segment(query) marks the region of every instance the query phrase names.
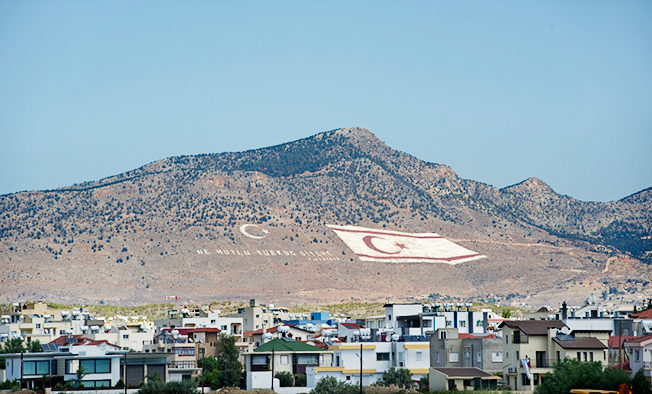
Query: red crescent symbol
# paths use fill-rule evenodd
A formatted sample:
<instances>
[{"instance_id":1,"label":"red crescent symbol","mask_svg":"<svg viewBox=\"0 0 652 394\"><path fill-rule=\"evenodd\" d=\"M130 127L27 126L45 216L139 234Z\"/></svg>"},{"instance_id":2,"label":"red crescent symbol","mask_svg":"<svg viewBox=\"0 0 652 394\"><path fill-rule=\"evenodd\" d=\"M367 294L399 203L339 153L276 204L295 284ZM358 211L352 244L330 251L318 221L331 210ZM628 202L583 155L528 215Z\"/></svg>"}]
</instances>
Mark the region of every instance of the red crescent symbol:
<instances>
[{"instance_id":1,"label":"red crescent symbol","mask_svg":"<svg viewBox=\"0 0 652 394\"><path fill-rule=\"evenodd\" d=\"M363 237L363 241L367 247L377 252L385 254L394 255L401 253L401 252L405 247L405 245L397 243L394 244L400 249L397 251L393 252L389 252L379 249L373 245L372 240L372 239L376 238L381 239L385 239L377 236L371 236L370 235Z\"/></svg>"}]
</instances>

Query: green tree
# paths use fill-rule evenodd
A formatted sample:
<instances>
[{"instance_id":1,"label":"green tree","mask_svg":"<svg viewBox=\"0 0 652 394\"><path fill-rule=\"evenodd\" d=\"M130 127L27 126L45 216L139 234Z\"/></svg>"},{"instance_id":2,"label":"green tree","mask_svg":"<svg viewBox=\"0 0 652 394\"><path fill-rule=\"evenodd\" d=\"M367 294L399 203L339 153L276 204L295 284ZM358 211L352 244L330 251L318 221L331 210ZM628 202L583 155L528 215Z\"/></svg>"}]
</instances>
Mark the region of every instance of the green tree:
<instances>
[{"instance_id":1,"label":"green tree","mask_svg":"<svg viewBox=\"0 0 652 394\"><path fill-rule=\"evenodd\" d=\"M645 375L644 371L641 367L635 374L631 382L632 386L632 390L634 393L647 394L652 394L652 385Z\"/></svg>"},{"instance_id":2,"label":"green tree","mask_svg":"<svg viewBox=\"0 0 652 394\"><path fill-rule=\"evenodd\" d=\"M294 384L294 378L291 372L285 371L281 372L279 372L275 374L275 378L279 379L280 385L282 387L292 387Z\"/></svg>"},{"instance_id":3,"label":"green tree","mask_svg":"<svg viewBox=\"0 0 652 394\"><path fill-rule=\"evenodd\" d=\"M623 371L610 368L604 368L600 362L583 362L576 359L567 358L555 364L552 373L547 375L541 384L537 388L535 393L542 394L559 394L570 393L570 389L577 388L617 390L620 384L629 382L629 375Z\"/></svg>"},{"instance_id":4,"label":"green tree","mask_svg":"<svg viewBox=\"0 0 652 394\"><path fill-rule=\"evenodd\" d=\"M421 392L429 392L429 377L427 376L425 376L421 378L418 383L419 385L419 389L417 389Z\"/></svg>"},{"instance_id":5,"label":"green tree","mask_svg":"<svg viewBox=\"0 0 652 394\"><path fill-rule=\"evenodd\" d=\"M2 350L3 353L19 353L23 352L27 350L23 345L23 342L21 338L12 338L6 342Z\"/></svg>"},{"instance_id":6,"label":"green tree","mask_svg":"<svg viewBox=\"0 0 652 394\"><path fill-rule=\"evenodd\" d=\"M399 387L410 388L412 384L412 376L409 370L410 369L402 368L397 369L393 367L384 373L382 378L380 384L387 386L393 384Z\"/></svg>"},{"instance_id":7,"label":"green tree","mask_svg":"<svg viewBox=\"0 0 652 394\"><path fill-rule=\"evenodd\" d=\"M335 377L327 377L320 380L316 385L310 392L310 394L354 394L359 393L359 387L342 382L338 381Z\"/></svg>"},{"instance_id":8,"label":"green tree","mask_svg":"<svg viewBox=\"0 0 652 394\"><path fill-rule=\"evenodd\" d=\"M28 345L28 351L32 353L41 352L43 352L43 348L39 341L37 340L32 340L34 341L30 341Z\"/></svg>"},{"instance_id":9,"label":"green tree","mask_svg":"<svg viewBox=\"0 0 652 394\"><path fill-rule=\"evenodd\" d=\"M211 357L202 357L198 362L198 367L203 368L203 375L199 377L198 382L203 386L207 384L213 389L217 389L221 387L220 383L218 367L218 362L215 358Z\"/></svg>"},{"instance_id":10,"label":"green tree","mask_svg":"<svg viewBox=\"0 0 652 394\"><path fill-rule=\"evenodd\" d=\"M0 383L0 390L9 390L16 391L20 388L17 380L7 380L5 381Z\"/></svg>"},{"instance_id":11,"label":"green tree","mask_svg":"<svg viewBox=\"0 0 652 394\"><path fill-rule=\"evenodd\" d=\"M86 375L85 370L80 364L76 372L76 387L84 387L82 381L84 376Z\"/></svg>"},{"instance_id":12,"label":"green tree","mask_svg":"<svg viewBox=\"0 0 652 394\"><path fill-rule=\"evenodd\" d=\"M217 344L216 353L216 357L218 365L218 369L219 383L220 387L231 387L239 385L242 374L242 365L240 362L240 352L236 345L236 337L229 335L222 335Z\"/></svg>"},{"instance_id":13,"label":"green tree","mask_svg":"<svg viewBox=\"0 0 652 394\"><path fill-rule=\"evenodd\" d=\"M507 319L511 317L511 310L507 309L504 309L501 314L502 318L503 318Z\"/></svg>"}]
</instances>

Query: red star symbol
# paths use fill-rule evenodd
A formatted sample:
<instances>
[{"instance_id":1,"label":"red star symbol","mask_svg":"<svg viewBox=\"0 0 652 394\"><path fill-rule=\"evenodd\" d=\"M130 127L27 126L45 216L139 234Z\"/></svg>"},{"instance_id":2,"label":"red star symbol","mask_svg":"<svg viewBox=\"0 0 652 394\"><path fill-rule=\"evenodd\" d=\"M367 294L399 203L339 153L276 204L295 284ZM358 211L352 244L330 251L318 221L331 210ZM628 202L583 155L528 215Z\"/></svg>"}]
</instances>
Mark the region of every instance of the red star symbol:
<instances>
[{"instance_id":1,"label":"red star symbol","mask_svg":"<svg viewBox=\"0 0 652 394\"><path fill-rule=\"evenodd\" d=\"M402 243L395 242L395 246L399 247L401 250L406 248L405 244L400 244Z\"/></svg>"}]
</instances>

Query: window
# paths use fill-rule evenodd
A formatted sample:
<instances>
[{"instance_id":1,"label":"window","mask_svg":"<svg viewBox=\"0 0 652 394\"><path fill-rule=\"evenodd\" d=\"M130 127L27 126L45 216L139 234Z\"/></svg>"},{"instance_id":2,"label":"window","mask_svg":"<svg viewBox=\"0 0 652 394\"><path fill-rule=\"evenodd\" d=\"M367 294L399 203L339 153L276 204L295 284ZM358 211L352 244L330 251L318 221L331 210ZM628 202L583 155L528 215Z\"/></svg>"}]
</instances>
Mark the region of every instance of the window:
<instances>
[{"instance_id":1,"label":"window","mask_svg":"<svg viewBox=\"0 0 652 394\"><path fill-rule=\"evenodd\" d=\"M282 355L280 358L280 363L283 364L288 364L289 362L289 356L287 355Z\"/></svg>"},{"instance_id":2,"label":"window","mask_svg":"<svg viewBox=\"0 0 652 394\"><path fill-rule=\"evenodd\" d=\"M584 360L584 361L588 361L587 358L587 352L583 352Z\"/></svg>"},{"instance_id":3,"label":"window","mask_svg":"<svg viewBox=\"0 0 652 394\"><path fill-rule=\"evenodd\" d=\"M590 361L594 361L594 356L593 352L590 352Z\"/></svg>"},{"instance_id":4,"label":"window","mask_svg":"<svg viewBox=\"0 0 652 394\"><path fill-rule=\"evenodd\" d=\"M40 323L36 323L35 326L35 328L41 328L41 324Z\"/></svg>"},{"instance_id":5,"label":"window","mask_svg":"<svg viewBox=\"0 0 652 394\"><path fill-rule=\"evenodd\" d=\"M520 355L519 351L516 351L516 357L517 361L520 360Z\"/></svg>"},{"instance_id":6,"label":"window","mask_svg":"<svg viewBox=\"0 0 652 394\"><path fill-rule=\"evenodd\" d=\"M376 354L377 361L388 361L390 360L390 356L389 352L383 353L379 353L381 352L377 353Z\"/></svg>"},{"instance_id":7,"label":"window","mask_svg":"<svg viewBox=\"0 0 652 394\"><path fill-rule=\"evenodd\" d=\"M267 356L252 356L252 365L266 365L267 363Z\"/></svg>"},{"instance_id":8,"label":"window","mask_svg":"<svg viewBox=\"0 0 652 394\"><path fill-rule=\"evenodd\" d=\"M318 365L318 356L316 355L298 355L297 358L297 364L312 365Z\"/></svg>"},{"instance_id":9,"label":"window","mask_svg":"<svg viewBox=\"0 0 652 394\"><path fill-rule=\"evenodd\" d=\"M195 348L193 347L177 347L176 349L175 347L175 352L177 355L184 356L194 356L195 352Z\"/></svg>"},{"instance_id":10,"label":"window","mask_svg":"<svg viewBox=\"0 0 652 394\"><path fill-rule=\"evenodd\" d=\"M509 335L505 334L505 343L509 343Z\"/></svg>"},{"instance_id":11,"label":"window","mask_svg":"<svg viewBox=\"0 0 652 394\"><path fill-rule=\"evenodd\" d=\"M459 324L460 322L460 327L466 327L466 321L460 321Z\"/></svg>"},{"instance_id":12,"label":"window","mask_svg":"<svg viewBox=\"0 0 652 394\"><path fill-rule=\"evenodd\" d=\"M640 361L640 352L641 351L637 350L635 352L635 358L637 362Z\"/></svg>"},{"instance_id":13,"label":"window","mask_svg":"<svg viewBox=\"0 0 652 394\"><path fill-rule=\"evenodd\" d=\"M450 352L449 355L449 362L459 362L459 353L457 352Z\"/></svg>"},{"instance_id":14,"label":"window","mask_svg":"<svg viewBox=\"0 0 652 394\"><path fill-rule=\"evenodd\" d=\"M123 334L122 337L124 339L129 339L129 334Z\"/></svg>"},{"instance_id":15,"label":"window","mask_svg":"<svg viewBox=\"0 0 652 394\"><path fill-rule=\"evenodd\" d=\"M348 381L352 380L351 379L351 378L348 374L346 377L347 382Z\"/></svg>"},{"instance_id":16,"label":"window","mask_svg":"<svg viewBox=\"0 0 652 394\"><path fill-rule=\"evenodd\" d=\"M416 352L416 361L422 361L423 356L423 352Z\"/></svg>"},{"instance_id":17,"label":"window","mask_svg":"<svg viewBox=\"0 0 652 394\"><path fill-rule=\"evenodd\" d=\"M477 352L476 359L476 360L478 363L482 363L482 352Z\"/></svg>"},{"instance_id":18,"label":"window","mask_svg":"<svg viewBox=\"0 0 652 394\"><path fill-rule=\"evenodd\" d=\"M80 366L82 367L85 373L111 373L111 359L82 359L80 360L66 360L66 374L72 374L76 373Z\"/></svg>"},{"instance_id":19,"label":"window","mask_svg":"<svg viewBox=\"0 0 652 394\"><path fill-rule=\"evenodd\" d=\"M436 363L440 363L440 354L437 350L436 355Z\"/></svg>"},{"instance_id":20,"label":"window","mask_svg":"<svg viewBox=\"0 0 652 394\"><path fill-rule=\"evenodd\" d=\"M440 331L440 339L446 339L447 337L447 332L445 331Z\"/></svg>"},{"instance_id":21,"label":"window","mask_svg":"<svg viewBox=\"0 0 652 394\"><path fill-rule=\"evenodd\" d=\"M561 351L558 351L556 352L557 356L557 360L558 362L561 361L560 352Z\"/></svg>"},{"instance_id":22,"label":"window","mask_svg":"<svg viewBox=\"0 0 652 394\"><path fill-rule=\"evenodd\" d=\"M50 361L45 360L41 361L23 361L23 375L46 375L50 374Z\"/></svg>"},{"instance_id":23,"label":"window","mask_svg":"<svg viewBox=\"0 0 652 394\"><path fill-rule=\"evenodd\" d=\"M107 379L108 380L82 380L83 387L86 388L108 387L110 387L111 383L111 381Z\"/></svg>"},{"instance_id":24,"label":"window","mask_svg":"<svg viewBox=\"0 0 652 394\"><path fill-rule=\"evenodd\" d=\"M577 360L581 361L581 352L577 352Z\"/></svg>"},{"instance_id":25,"label":"window","mask_svg":"<svg viewBox=\"0 0 652 394\"><path fill-rule=\"evenodd\" d=\"M501 352L492 352L491 357L492 355L492 362L502 362L503 360L503 353Z\"/></svg>"}]
</instances>

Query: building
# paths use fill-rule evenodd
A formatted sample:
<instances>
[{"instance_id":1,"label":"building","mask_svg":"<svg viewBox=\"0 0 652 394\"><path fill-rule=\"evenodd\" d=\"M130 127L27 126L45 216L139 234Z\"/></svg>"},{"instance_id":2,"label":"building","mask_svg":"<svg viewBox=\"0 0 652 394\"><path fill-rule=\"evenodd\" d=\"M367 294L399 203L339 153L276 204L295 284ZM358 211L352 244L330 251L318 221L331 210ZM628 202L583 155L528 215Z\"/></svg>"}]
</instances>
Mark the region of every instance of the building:
<instances>
[{"instance_id":1,"label":"building","mask_svg":"<svg viewBox=\"0 0 652 394\"><path fill-rule=\"evenodd\" d=\"M486 372L478 368L470 367L447 368L435 367L430 369L429 380L429 391L440 390L497 390L498 381L502 378Z\"/></svg>"},{"instance_id":2,"label":"building","mask_svg":"<svg viewBox=\"0 0 652 394\"><path fill-rule=\"evenodd\" d=\"M385 316L384 329L403 336L431 336L438 328L457 328L459 333L470 334L483 334L489 332L489 309L478 312L469 310L472 304L452 303L445 304L434 303L430 304L385 304Z\"/></svg>"},{"instance_id":3,"label":"building","mask_svg":"<svg viewBox=\"0 0 652 394\"><path fill-rule=\"evenodd\" d=\"M277 308L272 304L268 306L261 304L260 305L256 299L251 299L248 307L239 309L237 315L231 317L242 318L243 332L252 331L260 329L267 329L279 324L286 320L290 320L287 308Z\"/></svg>"},{"instance_id":4,"label":"building","mask_svg":"<svg viewBox=\"0 0 652 394\"><path fill-rule=\"evenodd\" d=\"M598 361L606 365L608 361L607 350L608 334L602 331L594 332L586 331L572 332L561 320L523 320L519 321L505 321L500 326L503 331L503 378L506 384L510 386L515 390L528 390L531 385L537 386L543 377L552 371L552 366L557 362L567 357L575 358L585 361ZM529 370L532 377L532 383L527 375ZM526 371L524 364L529 365Z\"/></svg>"},{"instance_id":5,"label":"building","mask_svg":"<svg viewBox=\"0 0 652 394\"><path fill-rule=\"evenodd\" d=\"M94 340L105 340L115 344L124 349L139 352L143 351L143 345L146 343L152 343L154 336L154 331L150 329L144 324L123 324L125 325L116 326L103 330L90 330L84 335L87 337Z\"/></svg>"},{"instance_id":6,"label":"building","mask_svg":"<svg viewBox=\"0 0 652 394\"><path fill-rule=\"evenodd\" d=\"M177 381L191 379L193 375L197 375L201 369L197 365L198 356L201 357L198 353L196 343L192 342L193 328L185 329L165 329L155 336L152 344L145 344L143 347L145 353L150 353L165 354L171 356L167 358L168 372L168 381Z\"/></svg>"},{"instance_id":7,"label":"building","mask_svg":"<svg viewBox=\"0 0 652 394\"><path fill-rule=\"evenodd\" d=\"M608 340L608 363L609 367L616 368L620 369L629 368L629 363L625 354L624 343L631 340L638 338L634 336L610 336Z\"/></svg>"},{"instance_id":8,"label":"building","mask_svg":"<svg viewBox=\"0 0 652 394\"><path fill-rule=\"evenodd\" d=\"M633 375L641 369L643 369L645 375L648 379L652 379L652 334L630 340L624 343L624 349L626 350L629 360L629 365Z\"/></svg>"},{"instance_id":9,"label":"building","mask_svg":"<svg viewBox=\"0 0 652 394\"><path fill-rule=\"evenodd\" d=\"M213 311L206 306L202 308L185 308L168 310L168 317L164 319L155 320L155 325L159 331L165 328L175 327L180 328L218 328L223 333L235 336L241 339L243 332L243 321L242 317L221 316L219 311Z\"/></svg>"},{"instance_id":10,"label":"building","mask_svg":"<svg viewBox=\"0 0 652 394\"><path fill-rule=\"evenodd\" d=\"M270 340L250 352L245 353L245 367L247 374L247 389L262 388L271 388L273 375L279 372L288 372L292 374L295 380L295 385L299 383L299 375L306 375L309 367L323 367L331 365L333 352L300 342L288 337Z\"/></svg>"},{"instance_id":11,"label":"building","mask_svg":"<svg viewBox=\"0 0 652 394\"><path fill-rule=\"evenodd\" d=\"M243 336L244 341L249 345L250 350L254 349L266 342L273 339L288 337L289 338L293 338L298 341L303 342L307 341L315 335L319 335L317 333L298 328L291 325L278 325L264 330L260 329L252 331L245 332Z\"/></svg>"},{"instance_id":12,"label":"building","mask_svg":"<svg viewBox=\"0 0 652 394\"><path fill-rule=\"evenodd\" d=\"M362 384L365 386L373 384L382 379L384 373L391 368L405 368L411 371L413 382L429 374L429 342L425 341L417 342L400 342L400 338L396 341L374 342L361 341L337 344L329 347L333 352L333 361L332 366L313 368L308 373L308 385L315 385L322 379L326 377L334 377L338 380L356 385L360 384L361 367L362 363Z\"/></svg>"},{"instance_id":13,"label":"building","mask_svg":"<svg viewBox=\"0 0 652 394\"><path fill-rule=\"evenodd\" d=\"M81 367L83 372L81 383L84 387L90 388L115 386L120 379L120 360L124 353L116 346L104 341L95 341L79 336L62 336L53 342L43 346L47 351L35 353L9 354L3 356L6 360L6 380L18 380L23 388L33 388L42 387L44 380L47 385L51 387L59 383L69 382L76 387L78 378L77 372Z\"/></svg>"},{"instance_id":14,"label":"building","mask_svg":"<svg viewBox=\"0 0 652 394\"><path fill-rule=\"evenodd\" d=\"M456 328L445 328L443 329L438 329L430 339L430 367L443 368L478 368L484 371L491 372L497 372L502 371L503 363L503 347L502 338L498 337L494 334L474 335L470 334L460 334Z\"/></svg>"}]
</instances>

